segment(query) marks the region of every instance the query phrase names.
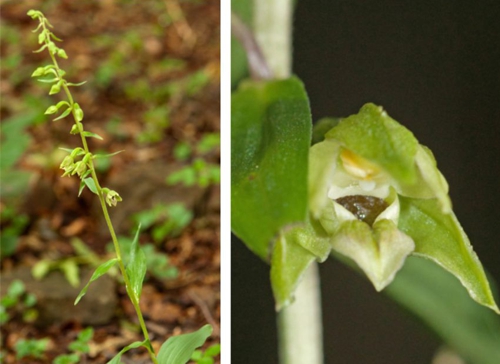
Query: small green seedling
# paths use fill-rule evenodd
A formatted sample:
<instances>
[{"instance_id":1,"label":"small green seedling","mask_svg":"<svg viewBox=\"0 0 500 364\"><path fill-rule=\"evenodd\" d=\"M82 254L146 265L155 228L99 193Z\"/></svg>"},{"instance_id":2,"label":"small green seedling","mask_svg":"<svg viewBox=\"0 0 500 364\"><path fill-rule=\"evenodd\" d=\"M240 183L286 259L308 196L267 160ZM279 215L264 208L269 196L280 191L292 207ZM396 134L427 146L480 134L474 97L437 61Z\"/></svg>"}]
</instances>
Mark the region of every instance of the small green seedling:
<instances>
[{"instance_id":1,"label":"small green seedling","mask_svg":"<svg viewBox=\"0 0 500 364\"><path fill-rule=\"evenodd\" d=\"M214 362L214 358L218 355L220 354L220 345L218 344L214 344L206 349L204 353L202 350L196 350L191 357L191 360L199 364L213 364Z\"/></svg>"},{"instance_id":2,"label":"small green seedling","mask_svg":"<svg viewBox=\"0 0 500 364\"><path fill-rule=\"evenodd\" d=\"M102 260L78 238L74 238L70 241L76 253L74 256L57 259L51 259L45 258L38 261L33 267L31 271L34 278L41 281L50 271L60 270L64 275L67 281L74 287L78 287L80 284L80 265L90 265L96 267L102 263Z\"/></svg>"},{"instance_id":3,"label":"small green seedling","mask_svg":"<svg viewBox=\"0 0 500 364\"><path fill-rule=\"evenodd\" d=\"M81 362L82 356L84 354L86 354L90 351L89 344L93 336L94 331L90 326L80 332L77 337L77 339L69 344L68 349L73 353L60 355L55 358L53 362L55 364L73 364Z\"/></svg>"},{"instance_id":4,"label":"small green seedling","mask_svg":"<svg viewBox=\"0 0 500 364\"><path fill-rule=\"evenodd\" d=\"M193 214L191 210L186 209L184 205L180 203L174 203L169 205L158 203L152 209L143 211L134 215L133 218L136 223L140 224L145 229L152 228L151 234L155 242L158 243L162 242L166 238L179 236L184 229L189 225L193 218Z\"/></svg>"},{"instance_id":5,"label":"small green seedling","mask_svg":"<svg viewBox=\"0 0 500 364\"><path fill-rule=\"evenodd\" d=\"M196 185L203 188L212 185L220 183L220 166L215 164L210 163L205 160L206 155L216 150L220 144L220 134L216 133L209 133L204 135L195 148L186 143L182 142L176 145L174 149L174 155L178 161L185 161L194 155L196 155L191 164L188 165L169 175L166 180L168 185L182 184L186 186L192 186Z\"/></svg>"},{"instance_id":6,"label":"small green seedling","mask_svg":"<svg viewBox=\"0 0 500 364\"><path fill-rule=\"evenodd\" d=\"M45 352L50 341L49 339L46 338L42 339L22 339L15 343L16 358L19 359L27 357L31 357L39 359L43 358Z\"/></svg>"},{"instance_id":7,"label":"small green seedling","mask_svg":"<svg viewBox=\"0 0 500 364\"><path fill-rule=\"evenodd\" d=\"M0 301L0 324L4 324L8 322L13 314L20 313L22 314L23 321L28 322L34 322L38 316L38 312L34 307L37 301L35 295L26 292L25 284L19 280L14 280L10 285L6 294Z\"/></svg>"}]
</instances>

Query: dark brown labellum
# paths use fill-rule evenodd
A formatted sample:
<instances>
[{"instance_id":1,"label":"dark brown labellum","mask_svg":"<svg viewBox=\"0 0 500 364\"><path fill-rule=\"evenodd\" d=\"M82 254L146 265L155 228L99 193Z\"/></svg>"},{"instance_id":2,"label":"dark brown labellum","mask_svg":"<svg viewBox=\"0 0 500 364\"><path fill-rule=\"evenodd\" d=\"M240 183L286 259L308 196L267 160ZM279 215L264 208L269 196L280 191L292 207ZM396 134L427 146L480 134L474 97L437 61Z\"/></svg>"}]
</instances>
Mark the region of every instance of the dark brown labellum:
<instances>
[{"instance_id":1,"label":"dark brown labellum","mask_svg":"<svg viewBox=\"0 0 500 364\"><path fill-rule=\"evenodd\" d=\"M377 197L360 195L353 195L351 196L347 196L336 199L335 201L351 212L360 220L372 226L375 220L380 214L383 211L389 206L386 201Z\"/></svg>"}]
</instances>

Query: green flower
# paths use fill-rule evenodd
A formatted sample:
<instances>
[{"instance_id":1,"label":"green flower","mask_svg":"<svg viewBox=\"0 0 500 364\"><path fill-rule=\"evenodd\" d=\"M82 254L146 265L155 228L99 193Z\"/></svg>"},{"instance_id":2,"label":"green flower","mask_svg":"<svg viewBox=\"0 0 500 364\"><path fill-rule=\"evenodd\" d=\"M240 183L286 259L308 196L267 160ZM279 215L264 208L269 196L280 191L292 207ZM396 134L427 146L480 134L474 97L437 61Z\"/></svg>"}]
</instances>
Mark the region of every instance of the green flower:
<instances>
[{"instance_id":1,"label":"green flower","mask_svg":"<svg viewBox=\"0 0 500 364\"><path fill-rule=\"evenodd\" d=\"M69 155L65 157L59 167L65 171L63 175L63 177L71 174L75 168L75 164L72 155Z\"/></svg>"},{"instance_id":2,"label":"green flower","mask_svg":"<svg viewBox=\"0 0 500 364\"><path fill-rule=\"evenodd\" d=\"M481 303L497 311L484 271L467 238L451 209L447 182L438 169L434 157L428 148L419 144L413 134L394 120L380 107L366 103L358 113L342 120L325 135L325 140L311 147L309 161L309 204L312 217L320 223L330 238L331 247L338 252L354 260L365 273L378 292L390 284L408 255L413 254L431 259L455 275L469 291L470 295Z\"/></svg>"},{"instance_id":3,"label":"green flower","mask_svg":"<svg viewBox=\"0 0 500 364\"><path fill-rule=\"evenodd\" d=\"M118 201L119 202L123 200L122 199L121 197L116 191L107 189L108 188L104 188L103 191L105 194L105 198L107 203L110 207L112 206L116 206Z\"/></svg>"}]
</instances>

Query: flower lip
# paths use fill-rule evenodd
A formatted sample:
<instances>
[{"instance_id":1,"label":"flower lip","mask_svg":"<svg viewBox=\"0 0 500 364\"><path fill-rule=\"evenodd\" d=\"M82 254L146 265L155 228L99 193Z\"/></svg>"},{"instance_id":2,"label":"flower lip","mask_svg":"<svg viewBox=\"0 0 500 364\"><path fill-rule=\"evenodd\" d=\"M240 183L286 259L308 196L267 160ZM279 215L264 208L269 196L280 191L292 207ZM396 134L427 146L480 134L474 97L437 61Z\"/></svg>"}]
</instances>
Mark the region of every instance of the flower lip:
<instances>
[{"instance_id":1,"label":"flower lip","mask_svg":"<svg viewBox=\"0 0 500 364\"><path fill-rule=\"evenodd\" d=\"M389 207L389 204L383 199L371 196L359 195L351 195L336 199L335 201L349 211L359 220L365 222L369 225L372 226L375 221L381 213Z\"/></svg>"}]
</instances>

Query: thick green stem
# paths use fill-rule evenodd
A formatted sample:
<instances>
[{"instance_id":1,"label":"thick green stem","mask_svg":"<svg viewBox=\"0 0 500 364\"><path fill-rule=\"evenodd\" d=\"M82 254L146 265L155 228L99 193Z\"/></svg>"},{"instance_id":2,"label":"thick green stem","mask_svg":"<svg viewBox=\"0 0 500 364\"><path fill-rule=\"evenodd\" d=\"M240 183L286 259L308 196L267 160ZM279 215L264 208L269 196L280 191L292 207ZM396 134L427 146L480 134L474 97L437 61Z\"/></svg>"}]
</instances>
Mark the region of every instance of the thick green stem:
<instances>
[{"instance_id":1,"label":"thick green stem","mask_svg":"<svg viewBox=\"0 0 500 364\"><path fill-rule=\"evenodd\" d=\"M318 268L315 262L306 272L296 291L294 303L281 311L278 315L278 325L280 364L323 364L322 326L321 303ZM286 78L291 75L292 55L292 30L293 0L254 0L254 18L253 27L258 43L261 48L265 58L276 78Z\"/></svg>"},{"instance_id":2,"label":"thick green stem","mask_svg":"<svg viewBox=\"0 0 500 364\"><path fill-rule=\"evenodd\" d=\"M320 289L318 269L317 263L313 263L306 272L295 293L296 300L289 306L283 309L278 315L279 347L280 364L323 364L322 322Z\"/></svg>"},{"instance_id":3,"label":"thick green stem","mask_svg":"<svg viewBox=\"0 0 500 364\"><path fill-rule=\"evenodd\" d=\"M273 74L276 78L286 78L290 76L292 64L292 30L293 0L254 0L254 8L253 29L258 43L270 67Z\"/></svg>"}]
</instances>

